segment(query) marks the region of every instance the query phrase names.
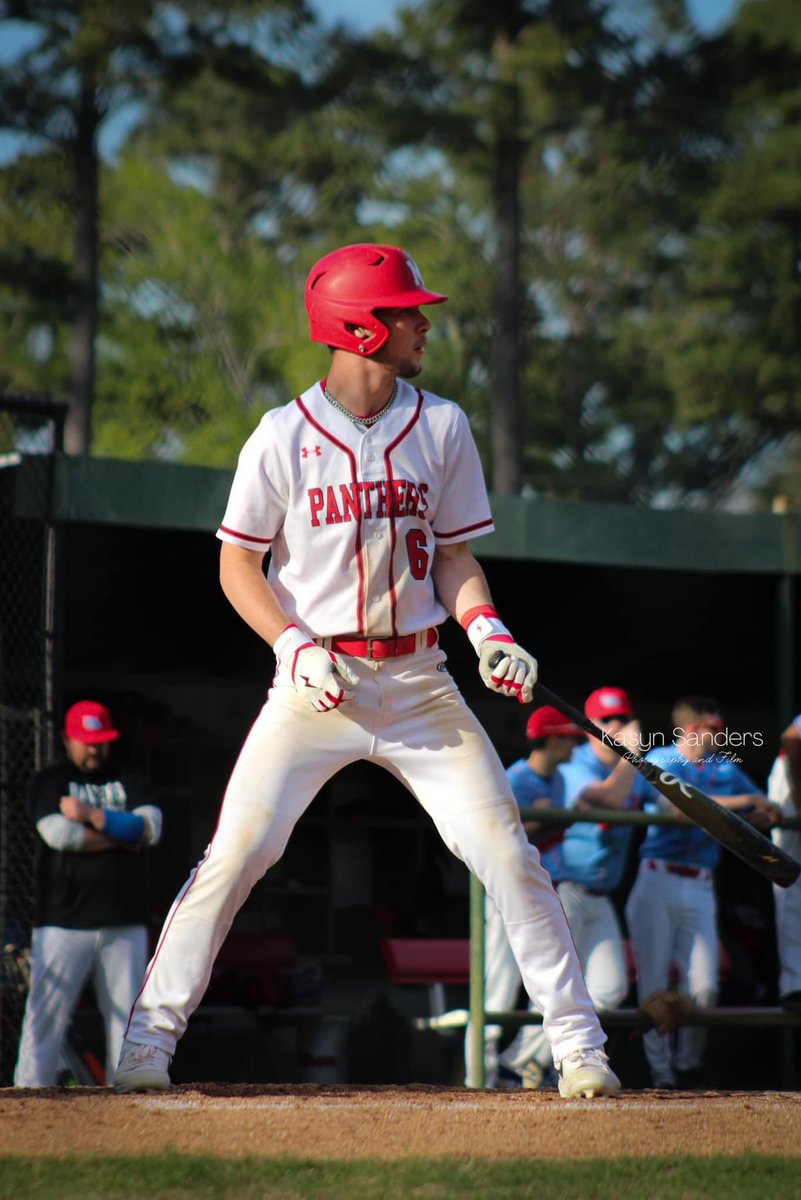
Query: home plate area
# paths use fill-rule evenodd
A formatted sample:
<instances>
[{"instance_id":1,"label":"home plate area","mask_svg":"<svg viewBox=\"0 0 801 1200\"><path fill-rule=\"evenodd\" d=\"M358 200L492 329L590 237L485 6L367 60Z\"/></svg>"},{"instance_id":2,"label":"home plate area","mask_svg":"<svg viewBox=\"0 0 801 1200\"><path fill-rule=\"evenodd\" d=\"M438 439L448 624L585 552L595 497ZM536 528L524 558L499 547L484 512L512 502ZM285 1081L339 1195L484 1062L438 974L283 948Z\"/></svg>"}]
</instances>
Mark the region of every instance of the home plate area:
<instances>
[{"instance_id":1,"label":"home plate area","mask_svg":"<svg viewBox=\"0 0 801 1200\"><path fill-rule=\"evenodd\" d=\"M625 1091L616 1098L565 1102L554 1092L499 1090L478 1091L427 1085L231 1085L181 1084L164 1093L117 1095L108 1089L0 1089L0 1155L55 1156L70 1154L211 1154L227 1158L248 1155L320 1159L485 1158L571 1159L759 1154L801 1156L801 1094L792 1092L689 1092Z\"/></svg>"}]
</instances>

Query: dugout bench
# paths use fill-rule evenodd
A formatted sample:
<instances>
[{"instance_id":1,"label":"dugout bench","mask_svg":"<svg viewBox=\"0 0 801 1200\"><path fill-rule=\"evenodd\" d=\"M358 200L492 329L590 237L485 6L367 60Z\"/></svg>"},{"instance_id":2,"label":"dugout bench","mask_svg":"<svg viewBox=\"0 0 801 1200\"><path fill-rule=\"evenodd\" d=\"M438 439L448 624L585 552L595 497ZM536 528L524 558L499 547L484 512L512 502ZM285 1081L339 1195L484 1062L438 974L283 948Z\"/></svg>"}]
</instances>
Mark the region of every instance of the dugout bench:
<instances>
[{"instance_id":1,"label":"dugout bench","mask_svg":"<svg viewBox=\"0 0 801 1200\"><path fill-rule=\"evenodd\" d=\"M468 985L470 981L470 939L385 938L380 943L390 983L402 986L425 986L428 992L430 1013L432 1017L441 1017L447 1012L446 989L448 985Z\"/></svg>"}]
</instances>

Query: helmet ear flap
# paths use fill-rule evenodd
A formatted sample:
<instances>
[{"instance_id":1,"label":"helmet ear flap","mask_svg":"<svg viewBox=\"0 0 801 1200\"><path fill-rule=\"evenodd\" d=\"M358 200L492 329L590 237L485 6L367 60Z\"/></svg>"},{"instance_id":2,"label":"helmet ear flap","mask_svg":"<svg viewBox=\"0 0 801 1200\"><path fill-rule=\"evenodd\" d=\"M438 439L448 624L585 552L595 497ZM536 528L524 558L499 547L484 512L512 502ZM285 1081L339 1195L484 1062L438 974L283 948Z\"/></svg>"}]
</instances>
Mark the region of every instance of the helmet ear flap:
<instances>
[{"instance_id":1,"label":"helmet ear flap","mask_svg":"<svg viewBox=\"0 0 801 1200\"><path fill-rule=\"evenodd\" d=\"M442 302L448 298L425 288L417 266L407 253L398 247L364 243L344 247L325 256L314 265L308 276L305 297L311 340L368 357L376 353L389 338L389 330L375 315L377 309L408 307ZM367 343L355 334L354 327L363 327L374 335Z\"/></svg>"},{"instance_id":2,"label":"helmet ear flap","mask_svg":"<svg viewBox=\"0 0 801 1200\"><path fill-rule=\"evenodd\" d=\"M365 357L372 357L385 343L389 337L389 329L373 312L365 313L357 322L343 317L340 323L344 336L351 344L347 346L338 347L352 350Z\"/></svg>"}]
</instances>

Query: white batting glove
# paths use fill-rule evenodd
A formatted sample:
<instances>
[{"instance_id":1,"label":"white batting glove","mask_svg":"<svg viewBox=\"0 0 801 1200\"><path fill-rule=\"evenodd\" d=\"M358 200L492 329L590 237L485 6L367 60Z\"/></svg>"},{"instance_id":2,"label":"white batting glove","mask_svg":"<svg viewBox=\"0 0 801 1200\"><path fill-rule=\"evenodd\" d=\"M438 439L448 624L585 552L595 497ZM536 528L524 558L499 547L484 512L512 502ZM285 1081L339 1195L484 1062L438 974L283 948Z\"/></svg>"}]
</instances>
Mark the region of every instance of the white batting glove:
<instances>
[{"instance_id":1,"label":"white batting glove","mask_svg":"<svg viewBox=\"0 0 801 1200\"><path fill-rule=\"evenodd\" d=\"M481 605L469 610L460 619L471 643L479 656L479 672L483 682L489 689L504 695L514 696L522 703L530 703L533 698L533 690L538 676L538 665L535 659L514 641L513 637L490 605Z\"/></svg>"},{"instance_id":2,"label":"white batting glove","mask_svg":"<svg viewBox=\"0 0 801 1200\"><path fill-rule=\"evenodd\" d=\"M359 681L352 671L330 651L311 643L296 652L291 670L291 677L297 692L319 713L333 710L354 697L354 690Z\"/></svg>"},{"instance_id":3,"label":"white batting glove","mask_svg":"<svg viewBox=\"0 0 801 1200\"><path fill-rule=\"evenodd\" d=\"M488 637L481 644L479 652L479 673L484 683L489 689L505 695L515 696L521 703L531 703L538 673L538 662L526 651L516 643Z\"/></svg>"},{"instance_id":4,"label":"white batting glove","mask_svg":"<svg viewBox=\"0 0 801 1200\"><path fill-rule=\"evenodd\" d=\"M332 711L353 698L359 681L350 668L333 653L315 644L296 626L290 624L277 639L273 648L277 659L287 668L297 693L318 712Z\"/></svg>"}]
</instances>

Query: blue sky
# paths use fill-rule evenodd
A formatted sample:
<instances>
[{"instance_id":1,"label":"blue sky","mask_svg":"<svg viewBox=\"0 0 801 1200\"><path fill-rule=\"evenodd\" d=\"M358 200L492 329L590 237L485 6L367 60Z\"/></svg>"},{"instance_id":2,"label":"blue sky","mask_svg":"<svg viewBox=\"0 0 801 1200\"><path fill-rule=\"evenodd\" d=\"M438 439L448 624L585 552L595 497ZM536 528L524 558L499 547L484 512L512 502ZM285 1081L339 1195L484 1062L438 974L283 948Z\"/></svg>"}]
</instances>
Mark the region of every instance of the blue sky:
<instances>
[{"instance_id":1,"label":"blue sky","mask_svg":"<svg viewBox=\"0 0 801 1200\"><path fill-rule=\"evenodd\" d=\"M396 9L409 0L310 0L311 6L321 18L332 23L343 22L363 30L390 24ZM690 12L697 25L706 32L714 29L728 18L738 0L687 0ZM0 44L0 64L15 56L23 42L21 27L15 21L7 25ZM628 0L628 4L636 4L636 0Z\"/></svg>"},{"instance_id":2,"label":"blue sky","mask_svg":"<svg viewBox=\"0 0 801 1200\"><path fill-rule=\"evenodd\" d=\"M342 22L360 30L390 26L395 10L410 0L308 0L321 19L336 23ZM702 32L712 32L729 17L739 0L686 0L692 17ZM4 32L0 39L0 70L4 62L11 61L25 45L31 31L15 21L6 24ZM18 140L8 133L0 131L0 164L15 156L19 145ZM119 142L119 130L123 127L121 116L109 134L105 130L106 147L101 140L101 149L113 152L110 142ZM633 10L639 0L623 0Z\"/></svg>"},{"instance_id":3,"label":"blue sky","mask_svg":"<svg viewBox=\"0 0 801 1200\"><path fill-rule=\"evenodd\" d=\"M310 0L311 6L320 17L333 23L343 22L363 30L390 24L395 10L408 0ZM712 30L725 21L738 0L688 0L689 10L697 25L705 32ZM18 31L12 29L0 43L0 64L16 52L19 45ZM628 0L629 4L635 5L637 0Z\"/></svg>"},{"instance_id":4,"label":"blue sky","mask_svg":"<svg viewBox=\"0 0 801 1200\"><path fill-rule=\"evenodd\" d=\"M401 0L311 0L311 5L320 16L332 22L344 22L361 29L389 25L395 10L400 6ZM703 32L710 32L728 18L736 0L688 0L688 8L695 22Z\"/></svg>"}]
</instances>

